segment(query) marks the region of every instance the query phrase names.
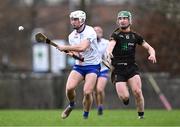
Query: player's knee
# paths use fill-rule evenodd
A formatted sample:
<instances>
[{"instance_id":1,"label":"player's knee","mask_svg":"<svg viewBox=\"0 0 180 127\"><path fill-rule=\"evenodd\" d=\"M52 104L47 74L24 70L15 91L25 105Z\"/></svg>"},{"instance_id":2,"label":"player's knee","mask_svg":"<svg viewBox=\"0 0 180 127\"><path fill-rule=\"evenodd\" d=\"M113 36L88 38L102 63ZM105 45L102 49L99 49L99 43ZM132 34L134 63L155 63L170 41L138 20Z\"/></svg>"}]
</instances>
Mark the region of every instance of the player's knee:
<instances>
[{"instance_id":1,"label":"player's knee","mask_svg":"<svg viewBox=\"0 0 180 127\"><path fill-rule=\"evenodd\" d=\"M83 92L85 95L92 94L93 90L93 88L84 88Z\"/></svg>"},{"instance_id":2,"label":"player's knee","mask_svg":"<svg viewBox=\"0 0 180 127\"><path fill-rule=\"evenodd\" d=\"M97 93L101 94L101 92L102 94L104 90L101 88L97 88Z\"/></svg>"},{"instance_id":3,"label":"player's knee","mask_svg":"<svg viewBox=\"0 0 180 127\"><path fill-rule=\"evenodd\" d=\"M129 99L129 95L121 94L122 95L118 95L121 100L128 100Z\"/></svg>"},{"instance_id":4,"label":"player's knee","mask_svg":"<svg viewBox=\"0 0 180 127\"><path fill-rule=\"evenodd\" d=\"M92 94L92 90L84 90L84 96L88 96Z\"/></svg>"},{"instance_id":5,"label":"player's knee","mask_svg":"<svg viewBox=\"0 0 180 127\"><path fill-rule=\"evenodd\" d=\"M137 89L133 91L135 97L139 98L142 94L142 90L141 89Z\"/></svg>"},{"instance_id":6,"label":"player's knee","mask_svg":"<svg viewBox=\"0 0 180 127\"><path fill-rule=\"evenodd\" d=\"M88 100L91 98L92 94L90 93L84 93L84 97L87 101Z\"/></svg>"}]
</instances>

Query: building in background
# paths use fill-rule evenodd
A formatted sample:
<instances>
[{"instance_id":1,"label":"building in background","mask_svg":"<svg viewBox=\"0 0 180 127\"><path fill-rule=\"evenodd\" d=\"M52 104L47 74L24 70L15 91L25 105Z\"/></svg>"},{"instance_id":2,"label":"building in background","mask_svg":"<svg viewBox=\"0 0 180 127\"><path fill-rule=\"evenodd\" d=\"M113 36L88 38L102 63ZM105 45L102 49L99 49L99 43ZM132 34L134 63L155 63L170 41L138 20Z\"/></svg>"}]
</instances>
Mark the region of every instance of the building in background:
<instances>
[{"instance_id":1,"label":"building in background","mask_svg":"<svg viewBox=\"0 0 180 127\"><path fill-rule=\"evenodd\" d=\"M51 57L50 61L51 61L50 65L51 63L51 67L50 69L52 73L61 74L62 74L62 71L65 70L66 66L66 54L62 52L61 52L55 48L56 47L51 46L50 55L51 55L50 59ZM66 43L65 40L51 40L57 44L64 44Z\"/></svg>"}]
</instances>

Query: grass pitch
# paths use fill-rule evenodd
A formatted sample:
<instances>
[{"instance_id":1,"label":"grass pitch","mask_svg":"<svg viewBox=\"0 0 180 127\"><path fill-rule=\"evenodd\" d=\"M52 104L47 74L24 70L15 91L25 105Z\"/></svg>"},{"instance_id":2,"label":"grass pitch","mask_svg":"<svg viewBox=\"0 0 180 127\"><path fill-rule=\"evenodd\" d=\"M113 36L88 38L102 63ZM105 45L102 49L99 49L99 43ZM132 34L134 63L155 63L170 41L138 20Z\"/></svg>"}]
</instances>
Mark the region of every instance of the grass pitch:
<instances>
[{"instance_id":1,"label":"grass pitch","mask_svg":"<svg viewBox=\"0 0 180 127\"><path fill-rule=\"evenodd\" d=\"M166 110L146 110L145 113L145 118L143 119L137 119L137 114L135 110L105 110L103 116L98 116L96 110L91 110L90 115L88 119L83 119L82 116L82 110L77 110L75 109L67 119L61 119L60 116L62 110L0 110L0 126L92 126L144 126L180 126L180 110L164 111Z\"/></svg>"}]
</instances>

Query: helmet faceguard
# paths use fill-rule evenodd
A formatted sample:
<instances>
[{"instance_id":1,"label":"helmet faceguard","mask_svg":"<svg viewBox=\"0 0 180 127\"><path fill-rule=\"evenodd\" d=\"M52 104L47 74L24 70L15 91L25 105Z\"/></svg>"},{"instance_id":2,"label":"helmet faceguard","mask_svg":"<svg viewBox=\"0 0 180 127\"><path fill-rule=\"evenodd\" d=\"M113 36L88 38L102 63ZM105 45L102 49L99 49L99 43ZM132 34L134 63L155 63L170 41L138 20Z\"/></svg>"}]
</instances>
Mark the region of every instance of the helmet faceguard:
<instances>
[{"instance_id":1,"label":"helmet faceguard","mask_svg":"<svg viewBox=\"0 0 180 127\"><path fill-rule=\"evenodd\" d=\"M78 10L76 11L74 11L70 13L69 17L72 18L78 18L81 23L81 25L84 24L84 23L86 19L86 13L84 11Z\"/></svg>"}]
</instances>

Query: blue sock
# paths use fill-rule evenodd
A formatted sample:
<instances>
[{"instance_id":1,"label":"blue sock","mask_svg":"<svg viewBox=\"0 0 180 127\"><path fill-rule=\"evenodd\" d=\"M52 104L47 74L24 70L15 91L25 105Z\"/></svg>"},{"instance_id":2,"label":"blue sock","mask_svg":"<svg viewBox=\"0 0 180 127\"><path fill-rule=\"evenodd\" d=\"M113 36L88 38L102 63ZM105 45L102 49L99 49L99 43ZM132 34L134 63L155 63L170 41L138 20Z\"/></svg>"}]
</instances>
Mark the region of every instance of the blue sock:
<instances>
[{"instance_id":1,"label":"blue sock","mask_svg":"<svg viewBox=\"0 0 180 127\"><path fill-rule=\"evenodd\" d=\"M103 106L98 106L98 110L101 111L103 110Z\"/></svg>"},{"instance_id":2,"label":"blue sock","mask_svg":"<svg viewBox=\"0 0 180 127\"><path fill-rule=\"evenodd\" d=\"M103 106L101 105L102 106L98 106L98 113L97 111L98 115L102 115L103 113Z\"/></svg>"},{"instance_id":3,"label":"blue sock","mask_svg":"<svg viewBox=\"0 0 180 127\"><path fill-rule=\"evenodd\" d=\"M75 103L74 101L73 101L69 103L70 107L74 107Z\"/></svg>"},{"instance_id":4,"label":"blue sock","mask_svg":"<svg viewBox=\"0 0 180 127\"><path fill-rule=\"evenodd\" d=\"M89 112L84 111L83 117L86 118L88 117L89 113Z\"/></svg>"}]
</instances>

